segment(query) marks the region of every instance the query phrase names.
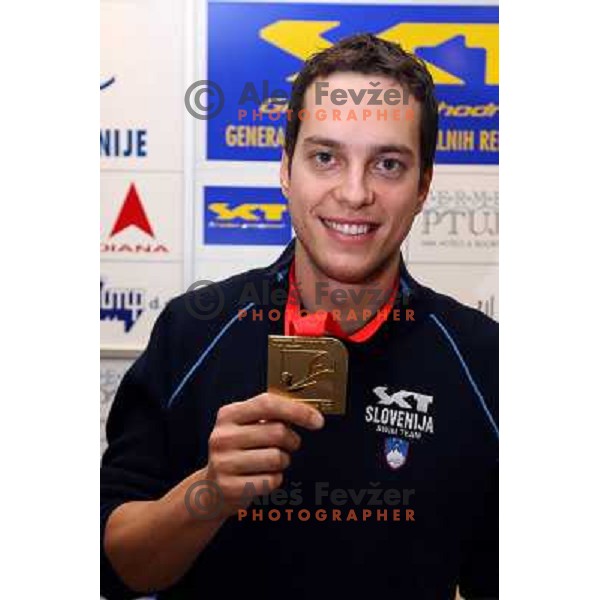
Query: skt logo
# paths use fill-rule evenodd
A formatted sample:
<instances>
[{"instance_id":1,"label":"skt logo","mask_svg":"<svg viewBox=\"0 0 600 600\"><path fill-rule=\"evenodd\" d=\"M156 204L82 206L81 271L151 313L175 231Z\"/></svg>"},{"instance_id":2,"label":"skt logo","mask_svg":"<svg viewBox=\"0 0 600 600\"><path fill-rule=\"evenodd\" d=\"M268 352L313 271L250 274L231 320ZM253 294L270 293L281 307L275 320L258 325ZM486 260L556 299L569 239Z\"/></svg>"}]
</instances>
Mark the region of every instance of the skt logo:
<instances>
[{"instance_id":1,"label":"skt logo","mask_svg":"<svg viewBox=\"0 0 600 600\"><path fill-rule=\"evenodd\" d=\"M372 390L378 400L374 405L369 404L365 406L365 422L368 428L376 432L409 440L418 440L434 433L434 417L432 408L433 396L406 390L401 390L390 393L387 386L377 386Z\"/></svg>"},{"instance_id":2,"label":"skt logo","mask_svg":"<svg viewBox=\"0 0 600 600\"><path fill-rule=\"evenodd\" d=\"M205 193L204 206L204 244L245 245L286 245L291 237L291 227L287 204L279 188L208 186L203 189Z\"/></svg>"},{"instance_id":3,"label":"skt logo","mask_svg":"<svg viewBox=\"0 0 600 600\"><path fill-rule=\"evenodd\" d=\"M416 53L425 61L436 85L465 85L469 84L495 86L499 85L499 45L498 24L490 23L435 23L401 22L377 34L382 39L401 44L404 49L412 53ZM313 53L334 45L322 35L338 27L341 21L279 20L261 29L259 33L260 38L303 62ZM285 79L292 82L297 74L292 74Z\"/></svg>"},{"instance_id":4,"label":"skt logo","mask_svg":"<svg viewBox=\"0 0 600 600\"><path fill-rule=\"evenodd\" d=\"M269 223L280 222L283 220L283 216L288 209L287 204L267 203L246 203L231 207L229 203L225 202L213 202L207 206L216 216L217 220L222 221L231 221L237 219L252 223L265 222Z\"/></svg>"},{"instance_id":5,"label":"skt logo","mask_svg":"<svg viewBox=\"0 0 600 600\"><path fill-rule=\"evenodd\" d=\"M413 409L413 405L408 402L408 400L413 402L417 411L423 413L427 413L429 406L433 400L433 396L418 393L404 390L401 390L391 395L387 393L387 386L378 386L372 390L379 399L378 404L386 406L396 405L402 409Z\"/></svg>"}]
</instances>

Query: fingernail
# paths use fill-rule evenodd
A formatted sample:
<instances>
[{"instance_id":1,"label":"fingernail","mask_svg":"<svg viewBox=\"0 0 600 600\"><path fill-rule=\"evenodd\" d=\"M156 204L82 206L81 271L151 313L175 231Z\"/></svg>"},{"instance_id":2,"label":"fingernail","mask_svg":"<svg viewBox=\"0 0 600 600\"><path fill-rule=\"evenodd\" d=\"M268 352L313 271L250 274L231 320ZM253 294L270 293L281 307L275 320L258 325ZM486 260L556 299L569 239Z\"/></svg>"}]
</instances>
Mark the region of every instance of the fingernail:
<instances>
[{"instance_id":1,"label":"fingernail","mask_svg":"<svg viewBox=\"0 0 600 600\"><path fill-rule=\"evenodd\" d=\"M317 429L319 429L323 427L325 423L325 422L323 415L319 412L317 411L316 410L311 418L311 422L313 426Z\"/></svg>"}]
</instances>

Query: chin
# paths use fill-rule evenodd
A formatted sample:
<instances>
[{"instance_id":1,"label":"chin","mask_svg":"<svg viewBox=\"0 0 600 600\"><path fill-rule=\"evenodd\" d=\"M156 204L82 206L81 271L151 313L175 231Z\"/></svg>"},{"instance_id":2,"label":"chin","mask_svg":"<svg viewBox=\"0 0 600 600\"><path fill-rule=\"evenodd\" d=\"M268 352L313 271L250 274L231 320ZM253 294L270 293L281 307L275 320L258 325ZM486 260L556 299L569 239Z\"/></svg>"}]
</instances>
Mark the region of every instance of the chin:
<instances>
[{"instance_id":1,"label":"chin","mask_svg":"<svg viewBox=\"0 0 600 600\"><path fill-rule=\"evenodd\" d=\"M377 271L372 265L364 262L358 263L353 263L353 261L349 261L342 263L334 263L330 261L325 261L318 265L319 269L328 277L344 284L361 284L369 281Z\"/></svg>"}]
</instances>

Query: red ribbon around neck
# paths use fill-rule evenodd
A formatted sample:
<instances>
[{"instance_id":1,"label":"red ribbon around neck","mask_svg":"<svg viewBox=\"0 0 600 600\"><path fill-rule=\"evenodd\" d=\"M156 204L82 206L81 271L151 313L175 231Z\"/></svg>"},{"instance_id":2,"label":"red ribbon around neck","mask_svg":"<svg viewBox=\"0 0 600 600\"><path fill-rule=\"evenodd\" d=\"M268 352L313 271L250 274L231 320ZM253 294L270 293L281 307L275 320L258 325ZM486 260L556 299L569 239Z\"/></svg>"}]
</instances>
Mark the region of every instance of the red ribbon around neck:
<instances>
[{"instance_id":1,"label":"red ribbon around neck","mask_svg":"<svg viewBox=\"0 0 600 600\"><path fill-rule=\"evenodd\" d=\"M371 338L386 320L394 305L395 291L390 296L386 302L363 327L351 334L346 333L341 327L339 321L332 313L321 309L313 313L302 314L300 306L300 298L296 283L294 263L292 262L289 273L289 289L284 318L284 329L285 335L307 336L333 336L337 338L354 342L364 342ZM398 280L395 281L394 291L398 286Z\"/></svg>"}]
</instances>

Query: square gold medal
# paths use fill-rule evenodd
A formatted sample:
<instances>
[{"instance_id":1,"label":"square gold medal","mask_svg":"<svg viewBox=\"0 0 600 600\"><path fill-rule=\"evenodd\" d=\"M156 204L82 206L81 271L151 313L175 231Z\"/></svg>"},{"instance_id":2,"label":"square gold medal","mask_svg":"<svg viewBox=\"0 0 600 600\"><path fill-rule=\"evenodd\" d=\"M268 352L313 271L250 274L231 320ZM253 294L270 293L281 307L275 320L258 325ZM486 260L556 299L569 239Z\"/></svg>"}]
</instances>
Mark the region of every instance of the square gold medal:
<instances>
[{"instance_id":1,"label":"square gold medal","mask_svg":"<svg viewBox=\"0 0 600 600\"><path fill-rule=\"evenodd\" d=\"M325 414L344 415L346 410L346 388L348 364L348 353L343 343L337 339L329 337L316 337L282 336L271 335L268 339L268 391L310 404Z\"/></svg>"}]
</instances>

